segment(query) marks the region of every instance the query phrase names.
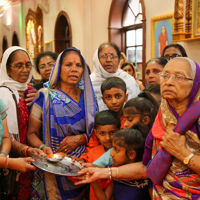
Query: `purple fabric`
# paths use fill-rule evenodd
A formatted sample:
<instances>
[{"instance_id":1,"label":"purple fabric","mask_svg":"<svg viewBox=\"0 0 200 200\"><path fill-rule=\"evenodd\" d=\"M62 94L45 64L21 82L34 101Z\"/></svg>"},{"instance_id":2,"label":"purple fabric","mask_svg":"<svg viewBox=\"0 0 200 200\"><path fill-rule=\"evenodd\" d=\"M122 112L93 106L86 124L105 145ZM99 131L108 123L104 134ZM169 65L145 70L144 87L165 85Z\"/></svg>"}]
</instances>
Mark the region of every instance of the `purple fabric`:
<instances>
[{"instance_id":1,"label":"purple fabric","mask_svg":"<svg viewBox=\"0 0 200 200\"><path fill-rule=\"evenodd\" d=\"M150 178L155 185L159 185L162 183L163 179L167 173L169 169L172 162L173 158L169 153L162 148L161 148L157 154L156 154L151 162L148 167L146 171L146 175ZM188 108L186 112L180 116L178 121L174 129L174 131L180 134L184 134L194 123L200 116L200 101L196 101L190 108Z\"/></svg>"},{"instance_id":2,"label":"purple fabric","mask_svg":"<svg viewBox=\"0 0 200 200\"><path fill-rule=\"evenodd\" d=\"M145 143L145 148L142 161L143 165L147 166L147 165L151 159L152 155L152 151L153 139L154 139L152 133L152 129L151 129L147 136Z\"/></svg>"},{"instance_id":3,"label":"purple fabric","mask_svg":"<svg viewBox=\"0 0 200 200\"><path fill-rule=\"evenodd\" d=\"M193 132L197 133L196 129L194 126L195 121L200 117L200 103L199 101L195 102L192 106L192 101L193 103L194 99L197 94L200 87L200 70L199 65L195 62L194 62L196 66L196 72L194 81L192 89L189 100L188 107L187 111L184 113L178 118L178 116L176 112L171 105L169 105L171 110L172 111L174 115L178 120L176 127L175 126L174 131L183 134L189 129L192 129ZM173 159L173 157L162 148L161 148L157 154L156 154L151 162L148 167L146 173L148 177L152 180L155 185L161 184L164 178L168 171ZM143 158L147 157L149 158L148 154L143 156ZM148 141L149 143L150 145L150 141ZM149 152L149 150L146 151ZM145 163L146 165L146 160Z\"/></svg>"}]
</instances>

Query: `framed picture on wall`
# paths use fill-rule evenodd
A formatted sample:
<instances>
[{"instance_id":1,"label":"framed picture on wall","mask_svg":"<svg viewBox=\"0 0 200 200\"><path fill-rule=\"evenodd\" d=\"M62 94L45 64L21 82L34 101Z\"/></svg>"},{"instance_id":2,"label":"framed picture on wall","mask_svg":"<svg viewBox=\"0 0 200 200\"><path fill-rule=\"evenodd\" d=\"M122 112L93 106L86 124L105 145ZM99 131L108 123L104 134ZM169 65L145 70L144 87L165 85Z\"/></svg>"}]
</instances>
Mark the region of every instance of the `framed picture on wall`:
<instances>
[{"instance_id":1,"label":"framed picture on wall","mask_svg":"<svg viewBox=\"0 0 200 200\"><path fill-rule=\"evenodd\" d=\"M48 42L45 42L45 51L53 51L52 41Z\"/></svg>"},{"instance_id":2,"label":"framed picture on wall","mask_svg":"<svg viewBox=\"0 0 200 200\"><path fill-rule=\"evenodd\" d=\"M168 13L170 14L159 15L161 16L156 16L151 18L151 57L153 58L157 57L160 57L163 50L166 45L172 43L173 22L173 13Z\"/></svg>"},{"instance_id":3,"label":"framed picture on wall","mask_svg":"<svg viewBox=\"0 0 200 200\"><path fill-rule=\"evenodd\" d=\"M200 0L193 0L192 3L193 3L192 6L192 29L193 37L200 37Z\"/></svg>"}]
</instances>

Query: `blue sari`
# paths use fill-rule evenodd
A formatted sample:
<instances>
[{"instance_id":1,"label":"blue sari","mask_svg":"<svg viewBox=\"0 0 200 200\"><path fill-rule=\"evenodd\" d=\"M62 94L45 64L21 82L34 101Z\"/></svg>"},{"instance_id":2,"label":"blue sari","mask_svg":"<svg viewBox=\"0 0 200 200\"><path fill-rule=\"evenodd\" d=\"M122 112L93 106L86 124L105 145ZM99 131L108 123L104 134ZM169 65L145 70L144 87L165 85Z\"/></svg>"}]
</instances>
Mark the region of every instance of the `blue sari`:
<instances>
[{"instance_id":1,"label":"blue sari","mask_svg":"<svg viewBox=\"0 0 200 200\"><path fill-rule=\"evenodd\" d=\"M55 153L61 142L65 137L70 136L86 133L89 140L93 130L94 120L96 110L96 102L88 71L84 61L84 70L82 79L79 84L78 88L82 88L80 100L78 103L72 99L69 95L58 89L55 89L55 87L59 81L60 73L60 59L62 54L66 51L75 51L81 56L80 52L76 49L71 47L67 49L59 55L52 71L49 81L46 85L46 88L42 88L36 95L31 110L31 114L35 116L38 119L42 121L43 125L43 142L52 148L53 152ZM44 199L41 180L44 180L45 198L48 199L68 200L66 199L75 200L80 200L84 198L86 192L88 192L86 188L88 185L75 186L73 182L66 177L58 176L45 172L38 170L35 176L34 182L33 184L32 199ZM82 153L86 151L86 145L81 145L67 155L71 156L75 156L79 157ZM40 179L40 183L36 180Z\"/></svg>"}]
</instances>

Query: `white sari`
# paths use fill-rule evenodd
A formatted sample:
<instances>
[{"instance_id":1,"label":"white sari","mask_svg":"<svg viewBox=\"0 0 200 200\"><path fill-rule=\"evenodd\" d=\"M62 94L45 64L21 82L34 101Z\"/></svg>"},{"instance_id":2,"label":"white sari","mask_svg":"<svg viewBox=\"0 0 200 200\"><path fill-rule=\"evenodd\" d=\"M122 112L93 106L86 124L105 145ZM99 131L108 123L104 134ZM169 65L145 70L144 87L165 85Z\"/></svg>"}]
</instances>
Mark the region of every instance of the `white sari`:
<instances>
[{"instance_id":1,"label":"white sari","mask_svg":"<svg viewBox=\"0 0 200 200\"><path fill-rule=\"evenodd\" d=\"M92 74L90 76L94 90L97 100L99 108L99 111L106 110L108 109L106 105L104 103L102 99L101 86L102 82L107 78L112 77L118 77L124 80L126 84L128 97L128 100L133 98L137 97L140 92L139 86L138 85L133 77L126 72L118 68L115 73L109 73L105 71L100 62L98 56L98 48L95 53L93 58L94 70Z\"/></svg>"}]
</instances>

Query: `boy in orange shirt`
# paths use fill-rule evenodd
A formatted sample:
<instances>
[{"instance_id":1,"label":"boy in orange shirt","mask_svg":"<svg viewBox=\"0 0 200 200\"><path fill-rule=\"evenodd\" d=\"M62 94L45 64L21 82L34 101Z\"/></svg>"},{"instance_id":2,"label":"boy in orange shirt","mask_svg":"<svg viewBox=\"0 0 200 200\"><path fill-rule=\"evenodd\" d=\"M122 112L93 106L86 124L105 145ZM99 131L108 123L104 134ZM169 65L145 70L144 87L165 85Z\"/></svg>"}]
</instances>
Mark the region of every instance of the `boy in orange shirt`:
<instances>
[{"instance_id":1,"label":"boy in orange shirt","mask_svg":"<svg viewBox=\"0 0 200 200\"><path fill-rule=\"evenodd\" d=\"M77 158L73 158L79 161L81 163L92 163L112 147L113 134L120 129L120 118L117 113L114 112L109 110L105 110L98 113L95 118L94 131L95 134L99 141L99 145L95 147L88 149L87 149L86 153L82 154L79 159ZM94 193L92 187L90 187L90 200L96 200L95 194ZM99 183L103 190L104 188L105 180L99 180Z\"/></svg>"}]
</instances>

